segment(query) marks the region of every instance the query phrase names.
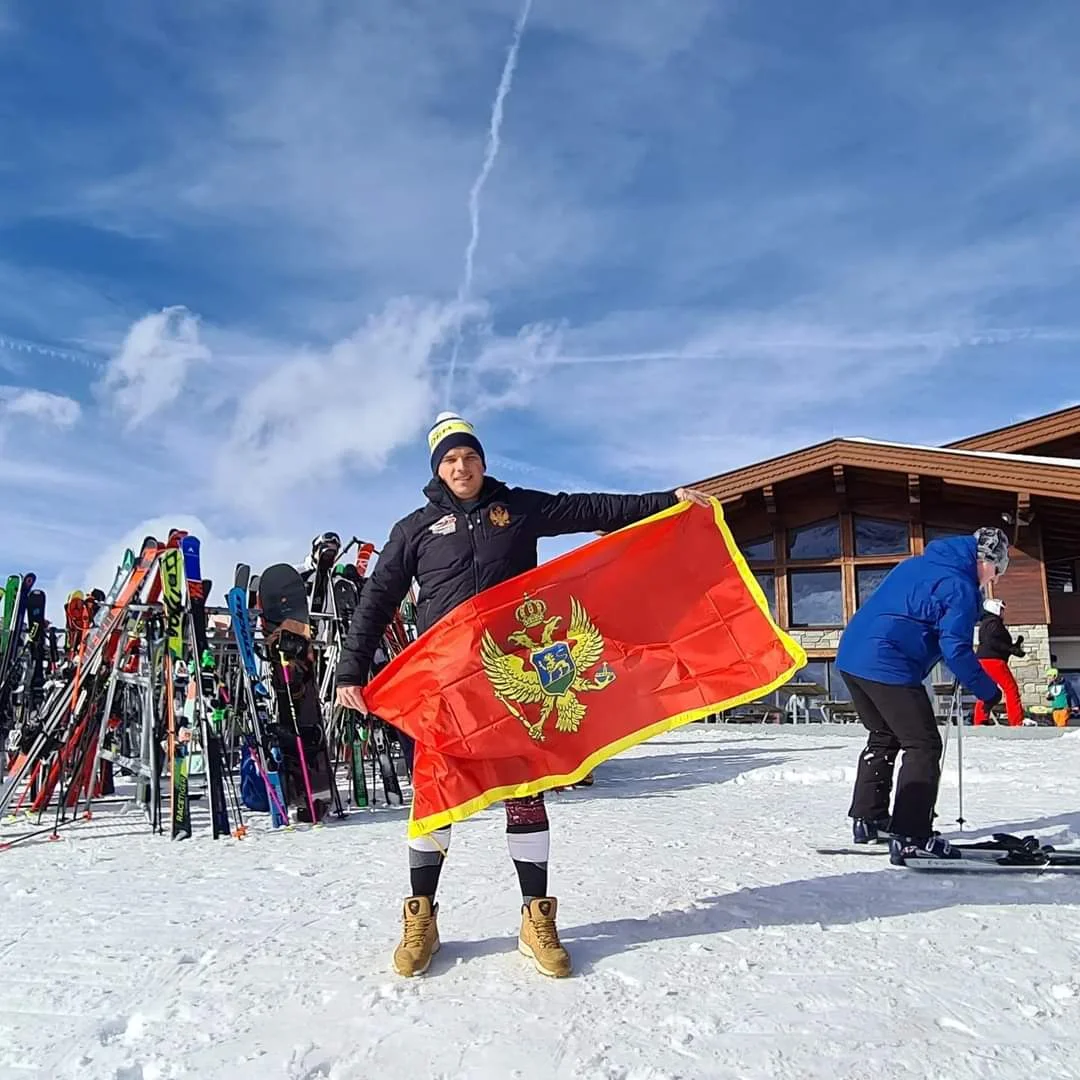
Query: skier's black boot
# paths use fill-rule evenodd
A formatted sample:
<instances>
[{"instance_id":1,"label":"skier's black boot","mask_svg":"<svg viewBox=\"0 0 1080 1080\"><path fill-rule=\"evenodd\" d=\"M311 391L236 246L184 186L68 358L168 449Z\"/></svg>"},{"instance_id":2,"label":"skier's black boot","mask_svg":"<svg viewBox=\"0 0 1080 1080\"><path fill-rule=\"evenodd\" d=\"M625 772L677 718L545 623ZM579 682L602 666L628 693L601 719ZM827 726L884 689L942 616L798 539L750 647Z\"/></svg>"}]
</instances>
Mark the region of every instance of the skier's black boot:
<instances>
[{"instance_id":1,"label":"skier's black boot","mask_svg":"<svg viewBox=\"0 0 1080 1080\"><path fill-rule=\"evenodd\" d=\"M889 819L885 817L873 820L858 818L853 819L853 842L858 845L882 842L888 839L889 827Z\"/></svg>"},{"instance_id":2,"label":"skier's black boot","mask_svg":"<svg viewBox=\"0 0 1080 1080\"><path fill-rule=\"evenodd\" d=\"M921 838L894 836L890 839L890 863L902 866L909 860L922 859L949 860L962 858L962 852L951 846L947 840L936 833L928 838Z\"/></svg>"}]
</instances>

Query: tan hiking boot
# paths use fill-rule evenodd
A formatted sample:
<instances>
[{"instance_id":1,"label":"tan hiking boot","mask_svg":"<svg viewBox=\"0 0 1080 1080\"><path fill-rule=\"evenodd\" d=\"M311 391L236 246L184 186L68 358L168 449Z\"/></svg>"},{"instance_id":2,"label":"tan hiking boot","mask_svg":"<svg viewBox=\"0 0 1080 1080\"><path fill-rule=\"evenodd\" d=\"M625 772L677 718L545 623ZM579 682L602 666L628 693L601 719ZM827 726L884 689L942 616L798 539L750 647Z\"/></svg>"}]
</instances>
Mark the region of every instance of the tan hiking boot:
<instances>
[{"instance_id":1,"label":"tan hiking boot","mask_svg":"<svg viewBox=\"0 0 1080 1080\"><path fill-rule=\"evenodd\" d=\"M546 976L561 978L569 976L571 972L571 962L569 954L560 942L555 922L557 911L557 899L548 897L534 899L527 907L522 907L522 923L519 935L518 949L521 954L532 959L536 969Z\"/></svg>"},{"instance_id":2,"label":"tan hiking boot","mask_svg":"<svg viewBox=\"0 0 1080 1080\"><path fill-rule=\"evenodd\" d=\"M438 904L433 905L427 896L414 896L406 899L403 906L404 929L401 942L394 952L393 961L394 970L401 976L410 977L426 972L433 956L441 948L437 924Z\"/></svg>"}]
</instances>

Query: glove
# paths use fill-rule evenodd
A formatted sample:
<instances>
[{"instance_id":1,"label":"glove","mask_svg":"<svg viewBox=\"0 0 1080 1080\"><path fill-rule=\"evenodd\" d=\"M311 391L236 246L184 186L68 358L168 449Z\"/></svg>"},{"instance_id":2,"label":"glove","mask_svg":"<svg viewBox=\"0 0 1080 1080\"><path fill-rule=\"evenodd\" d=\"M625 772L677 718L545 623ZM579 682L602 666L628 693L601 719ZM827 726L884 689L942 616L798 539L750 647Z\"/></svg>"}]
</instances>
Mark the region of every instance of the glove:
<instances>
[{"instance_id":1,"label":"glove","mask_svg":"<svg viewBox=\"0 0 1080 1080\"><path fill-rule=\"evenodd\" d=\"M997 707L1003 701L1003 694L1001 689L997 688L993 697L984 701L986 708L991 710Z\"/></svg>"}]
</instances>

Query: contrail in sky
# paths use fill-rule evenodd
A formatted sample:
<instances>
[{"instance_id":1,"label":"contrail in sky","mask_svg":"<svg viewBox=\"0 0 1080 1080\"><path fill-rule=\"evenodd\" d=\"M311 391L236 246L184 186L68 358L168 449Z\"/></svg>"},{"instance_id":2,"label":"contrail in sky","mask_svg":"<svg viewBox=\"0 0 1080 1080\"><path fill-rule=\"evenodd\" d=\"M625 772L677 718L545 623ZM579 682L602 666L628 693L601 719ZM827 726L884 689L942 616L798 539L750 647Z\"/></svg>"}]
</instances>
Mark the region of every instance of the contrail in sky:
<instances>
[{"instance_id":1,"label":"contrail in sky","mask_svg":"<svg viewBox=\"0 0 1080 1080\"><path fill-rule=\"evenodd\" d=\"M470 191L468 204L471 228L470 237L464 256L464 274L458 293L459 305L468 298L471 289L474 269L474 259L480 236L480 197L485 183L495 163L500 146L500 134L503 117L503 107L511 87L521 41L532 6L532 0L524 0L514 31L492 108L486 152L482 167ZM449 408L457 359L462 337L460 323L455 337L446 383L446 406Z\"/></svg>"},{"instance_id":2,"label":"contrail in sky","mask_svg":"<svg viewBox=\"0 0 1080 1080\"><path fill-rule=\"evenodd\" d=\"M88 353L45 345L41 343L20 338L16 339L0 332L0 351L29 354L69 361L90 368L101 368L105 365L101 359ZM0 366L5 366L1 359Z\"/></svg>"}]
</instances>

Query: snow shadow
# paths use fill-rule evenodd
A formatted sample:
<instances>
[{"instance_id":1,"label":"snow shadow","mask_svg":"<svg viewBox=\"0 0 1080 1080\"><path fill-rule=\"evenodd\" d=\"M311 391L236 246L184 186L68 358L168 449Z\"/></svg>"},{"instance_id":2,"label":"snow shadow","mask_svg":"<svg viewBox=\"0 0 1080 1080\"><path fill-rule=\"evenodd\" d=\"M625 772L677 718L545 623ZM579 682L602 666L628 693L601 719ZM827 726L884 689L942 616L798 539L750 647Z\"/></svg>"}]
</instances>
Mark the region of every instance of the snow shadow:
<instances>
[{"instance_id":1,"label":"snow shadow","mask_svg":"<svg viewBox=\"0 0 1080 1080\"><path fill-rule=\"evenodd\" d=\"M818 926L824 929L901 916L924 914L956 907L989 906L1016 903L1028 906L1080 904L1080 877L1043 875L1036 890L1030 881L1006 881L996 875L932 883L914 872L883 868L879 871L865 871L750 888L699 899L693 908L663 911L638 918L622 918L560 928L560 937L571 950L577 972L584 972L601 960L661 941L715 936L735 931L794 926ZM882 880L881 873L891 874L888 882Z\"/></svg>"},{"instance_id":2,"label":"snow shadow","mask_svg":"<svg viewBox=\"0 0 1080 1080\"><path fill-rule=\"evenodd\" d=\"M387 804L381 801L374 805L365 806L345 805L345 817L338 818L335 811L331 809L326 819L327 825L336 828L343 828L380 822L390 819L406 820L409 816L412 797L411 791L402 784L404 800L402 805Z\"/></svg>"},{"instance_id":3,"label":"snow shadow","mask_svg":"<svg viewBox=\"0 0 1080 1080\"><path fill-rule=\"evenodd\" d=\"M798 755L836 750L836 746L786 748L758 747L732 748L726 745L715 749L690 753L652 754L640 757L618 757L610 759L596 768L592 787L568 789L558 794L559 799L634 798L668 797L677 792L702 786L728 783L743 773L790 764Z\"/></svg>"},{"instance_id":4,"label":"snow shadow","mask_svg":"<svg viewBox=\"0 0 1080 1080\"><path fill-rule=\"evenodd\" d=\"M136 825L120 828L113 828L106 831L91 828L90 823L81 823L70 827L62 822L54 837L52 827L41 826L19 832L13 832L0 835L0 851L24 849L29 849L38 846L52 846L65 841L108 841L153 835L148 824Z\"/></svg>"}]
</instances>

